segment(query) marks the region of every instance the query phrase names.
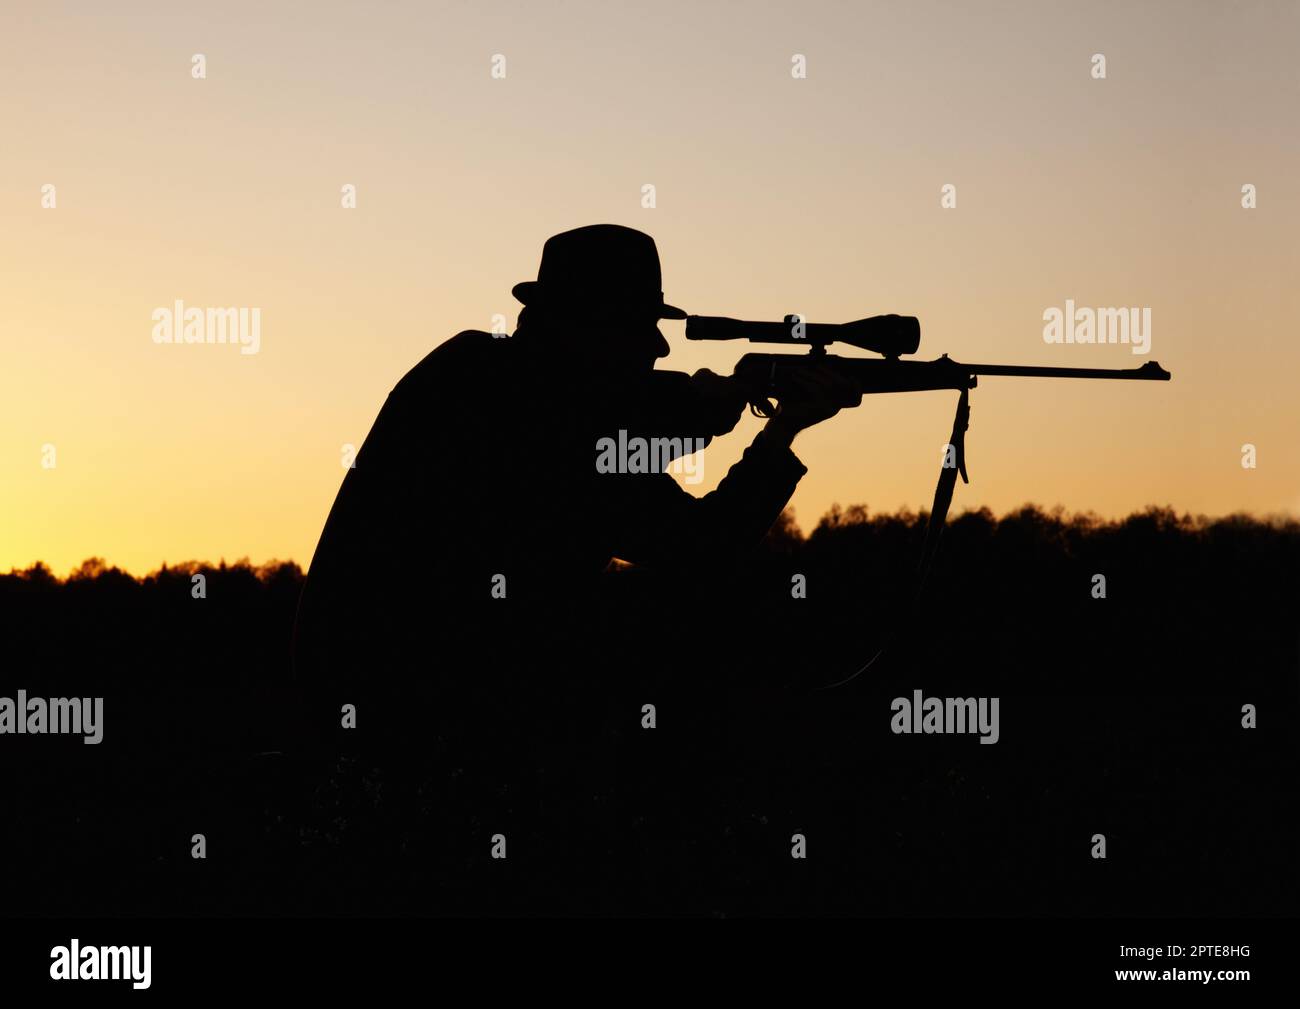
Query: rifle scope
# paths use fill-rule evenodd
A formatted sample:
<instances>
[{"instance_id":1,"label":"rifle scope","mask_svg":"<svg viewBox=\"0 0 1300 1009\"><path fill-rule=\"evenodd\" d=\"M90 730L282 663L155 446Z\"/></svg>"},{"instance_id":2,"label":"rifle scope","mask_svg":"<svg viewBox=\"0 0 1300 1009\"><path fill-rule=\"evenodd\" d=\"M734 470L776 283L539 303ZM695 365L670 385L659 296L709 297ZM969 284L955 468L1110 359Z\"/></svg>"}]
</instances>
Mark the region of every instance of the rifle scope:
<instances>
[{"instance_id":1,"label":"rifle scope","mask_svg":"<svg viewBox=\"0 0 1300 1009\"><path fill-rule=\"evenodd\" d=\"M823 353L826 345L837 342L881 354L888 358L915 353L919 347L920 337L919 320L915 317L889 314L838 324L805 323L796 315L787 316L784 322L754 322L721 317L691 315L686 320L686 338L692 340L728 340L743 339L749 342L802 345L810 346L814 353Z\"/></svg>"}]
</instances>

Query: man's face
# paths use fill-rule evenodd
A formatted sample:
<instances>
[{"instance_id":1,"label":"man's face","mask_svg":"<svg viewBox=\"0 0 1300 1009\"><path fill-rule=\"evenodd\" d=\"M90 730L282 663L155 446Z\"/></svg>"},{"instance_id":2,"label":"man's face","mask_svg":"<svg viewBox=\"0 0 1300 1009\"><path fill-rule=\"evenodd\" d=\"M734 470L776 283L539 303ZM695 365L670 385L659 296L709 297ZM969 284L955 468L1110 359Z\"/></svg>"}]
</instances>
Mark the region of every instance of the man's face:
<instances>
[{"instance_id":1,"label":"man's face","mask_svg":"<svg viewBox=\"0 0 1300 1009\"><path fill-rule=\"evenodd\" d=\"M670 348L658 327L659 319L655 316L603 314L597 318L582 320L573 320L567 331L574 339L575 349L599 370L621 374L634 374L652 370L657 359L668 356Z\"/></svg>"}]
</instances>

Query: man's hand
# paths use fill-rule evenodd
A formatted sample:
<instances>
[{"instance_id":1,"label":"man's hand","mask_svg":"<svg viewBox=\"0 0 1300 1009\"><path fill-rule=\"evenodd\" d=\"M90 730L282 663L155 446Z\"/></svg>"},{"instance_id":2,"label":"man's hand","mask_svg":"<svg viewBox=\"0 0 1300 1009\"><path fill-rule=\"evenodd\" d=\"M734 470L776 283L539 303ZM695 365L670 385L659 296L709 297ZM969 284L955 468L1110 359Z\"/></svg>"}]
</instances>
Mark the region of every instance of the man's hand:
<instances>
[{"instance_id":1,"label":"man's hand","mask_svg":"<svg viewBox=\"0 0 1300 1009\"><path fill-rule=\"evenodd\" d=\"M822 366L811 366L791 373L790 379L798 388L798 394L781 399L779 412L768 421L764 429L769 438L789 447L798 432L832 417L843 408L860 406L862 395L857 384L829 368Z\"/></svg>"},{"instance_id":2,"label":"man's hand","mask_svg":"<svg viewBox=\"0 0 1300 1009\"><path fill-rule=\"evenodd\" d=\"M706 369L700 369L691 376L691 388L700 406L701 416L711 436L725 435L734 429L748 401L745 393L738 380L730 376L722 376Z\"/></svg>"}]
</instances>

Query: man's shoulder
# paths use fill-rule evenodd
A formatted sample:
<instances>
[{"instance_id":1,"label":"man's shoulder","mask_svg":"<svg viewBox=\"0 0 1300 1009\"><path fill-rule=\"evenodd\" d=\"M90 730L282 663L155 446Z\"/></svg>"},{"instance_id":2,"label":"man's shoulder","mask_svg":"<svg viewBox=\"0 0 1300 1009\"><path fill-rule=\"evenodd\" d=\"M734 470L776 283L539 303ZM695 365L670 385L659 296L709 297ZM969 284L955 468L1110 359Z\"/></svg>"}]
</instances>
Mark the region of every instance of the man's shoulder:
<instances>
[{"instance_id":1,"label":"man's shoulder","mask_svg":"<svg viewBox=\"0 0 1300 1009\"><path fill-rule=\"evenodd\" d=\"M463 381L471 375L500 363L501 345L509 341L484 331L466 330L458 333L436 347L407 372L394 388L394 392L416 385L434 382Z\"/></svg>"},{"instance_id":2,"label":"man's shoulder","mask_svg":"<svg viewBox=\"0 0 1300 1009\"><path fill-rule=\"evenodd\" d=\"M509 344L509 339L488 332L475 330L463 330L437 346L416 365L417 369L427 364L449 367L467 363L476 363L489 355L498 355L503 346Z\"/></svg>"}]
</instances>

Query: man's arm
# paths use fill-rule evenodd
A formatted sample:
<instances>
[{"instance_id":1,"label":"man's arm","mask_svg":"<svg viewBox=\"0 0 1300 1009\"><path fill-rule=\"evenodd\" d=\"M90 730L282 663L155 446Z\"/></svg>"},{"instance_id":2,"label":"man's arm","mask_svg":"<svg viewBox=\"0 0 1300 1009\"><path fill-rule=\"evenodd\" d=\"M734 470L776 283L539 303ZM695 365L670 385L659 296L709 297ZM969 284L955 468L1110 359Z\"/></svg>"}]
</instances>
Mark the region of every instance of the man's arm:
<instances>
[{"instance_id":1,"label":"man's arm","mask_svg":"<svg viewBox=\"0 0 1300 1009\"><path fill-rule=\"evenodd\" d=\"M603 512L609 522L615 557L646 564L681 563L708 557L725 556L756 545L776 521L807 469L792 451L792 441L800 431L834 415L843 407L859 406L862 395L855 385L829 369L810 369L797 377L797 393L786 400L715 490L696 499L665 474L633 475L607 475L610 497Z\"/></svg>"},{"instance_id":2,"label":"man's arm","mask_svg":"<svg viewBox=\"0 0 1300 1009\"><path fill-rule=\"evenodd\" d=\"M807 469L789 447L793 435L785 424L774 426L771 420L715 489L701 497L692 496L667 474L626 474L602 476L598 479L609 481L604 511L611 521L611 543L616 557L648 565L674 565L735 554L756 545L776 521Z\"/></svg>"}]
</instances>

